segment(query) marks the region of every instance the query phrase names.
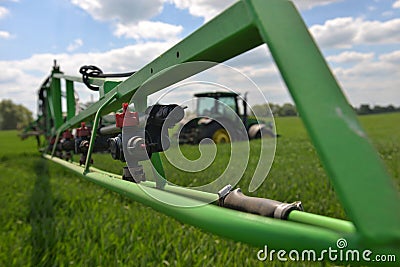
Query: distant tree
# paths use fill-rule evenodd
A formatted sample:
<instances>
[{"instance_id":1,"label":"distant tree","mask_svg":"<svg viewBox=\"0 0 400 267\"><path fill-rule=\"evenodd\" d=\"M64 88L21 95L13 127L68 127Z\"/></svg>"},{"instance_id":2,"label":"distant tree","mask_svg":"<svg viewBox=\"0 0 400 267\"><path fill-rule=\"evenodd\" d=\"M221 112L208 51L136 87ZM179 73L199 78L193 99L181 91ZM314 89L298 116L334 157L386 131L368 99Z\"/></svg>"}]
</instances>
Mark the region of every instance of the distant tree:
<instances>
[{"instance_id":1,"label":"distant tree","mask_svg":"<svg viewBox=\"0 0 400 267\"><path fill-rule=\"evenodd\" d=\"M400 111L400 107L396 107L392 105L384 106L375 105L372 109L369 104L361 104L359 108L355 108L355 110L359 115L376 114L392 112L396 112Z\"/></svg>"},{"instance_id":2,"label":"distant tree","mask_svg":"<svg viewBox=\"0 0 400 267\"><path fill-rule=\"evenodd\" d=\"M286 103L281 106L278 104L270 103L268 110L267 104L260 104L252 106L253 114L256 114L261 117L265 117L269 116L269 109L270 109L273 115L282 117L287 116L297 116L298 114L296 106L290 103ZM358 107L353 107L353 110L359 115L378 114L382 113L395 112L400 112L400 106L396 107L392 105L384 106L376 105L372 107L368 104L362 104Z\"/></svg>"},{"instance_id":3,"label":"distant tree","mask_svg":"<svg viewBox=\"0 0 400 267\"><path fill-rule=\"evenodd\" d=\"M296 107L292 104L288 103L286 103L281 106L277 104L270 103L268 109L267 104L258 105L254 105L252 108L253 112L253 115L256 114L261 117L265 117L270 116L270 110L274 116L297 116L297 111Z\"/></svg>"},{"instance_id":4,"label":"distant tree","mask_svg":"<svg viewBox=\"0 0 400 267\"><path fill-rule=\"evenodd\" d=\"M274 104L273 103L269 104L271 111L274 116L278 116L279 114L279 112L281 108L278 104Z\"/></svg>"},{"instance_id":5,"label":"distant tree","mask_svg":"<svg viewBox=\"0 0 400 267\"><path fill-rule=\"evenodd\" d=\"M390 105L386 107L387 112L395 112L396 110L396 108L392 105Z\"/></svg>"},{"instance_id":6,"label":"distant tree","mask_svg":"<svg viewBox=\"0 0 400 267\"><path fill-rule=\"evenodd\" d=\"M0 102L0 130L21 129L25 127L33 120L32 116L32 112L25 107L21 105L13 104L12 100L6 99Z\"/></svg>"},{"instance_id":7,"label":"distant tree","mask_svg":"<svg viewBox=\"0 0 400 267\"><path fill-rule=\"evenodd\" d=\"M292 104L288 103L285 103L281 108L279 111L279 115L282 116L297 116L297 111L296 107Z\"/></svg>"},{"instance_id":8,"label":"distant tree","mask_svg":"<svg viewBox=\"0 0 400 267\"><path fill-rule=\"evenodd\" d=\"M268 114L268 110L266 104L261 104L263 105L255 105L252 107L252 111L253 115L256 115L260 117L266 117L270 114Z\"/></svg>"},{"instance_id":9,"label":"distant tree","mask_svg":"<svg viewBox=\"0 0 400 267\"><path fill-rule=\"evenodd\" d=\"M361 104L359 108L358 107L358 111L357 113L361 115L369 114L373 112L372 111L369 105L370 104Z\"/></svg>"},{"instance_id":10,"label":"distant tree","mask_svg":"<svg viewBox=\"0 0 400 267\"><path fill-rule=\"evenodd\" d=\"M372 113L376 113L377 114L386 112L386 107L381 106L377 105L373 107L372 112Z\"/></svg>"}]
</instances>

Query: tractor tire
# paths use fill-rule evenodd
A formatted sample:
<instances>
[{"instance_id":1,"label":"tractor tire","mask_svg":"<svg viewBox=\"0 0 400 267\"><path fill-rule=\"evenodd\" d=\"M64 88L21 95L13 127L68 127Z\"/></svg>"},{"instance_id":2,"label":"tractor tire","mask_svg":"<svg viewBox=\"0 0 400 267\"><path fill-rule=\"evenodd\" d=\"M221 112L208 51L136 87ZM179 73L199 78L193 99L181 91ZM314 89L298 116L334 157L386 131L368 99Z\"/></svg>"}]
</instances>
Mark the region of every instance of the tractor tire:
<instances>
[{"instance_id":1,"label":"tractor tire","mask_svg":"<svg viewBox=\"0 0 400 267\"><path fill-rule=\"evenodd\" d=\"M275 135L271 130L272 129L267 128L265 124L254 124L250 126L248 132L250 139L259 139L266 136L274 138L276 137L276 133Z\"/></svg>"},{"instance_id":2,"label":"tractor tire","mask_svg":"<svg viewBox=\"0 0 400 267\"><path fill-rule=\"evenodd\" d=\"M228 143L232 142L231 137L226 129L219 123L215 121L209 119L202 121L197 118L192 120L187 123L180 129L179 133L179 144L196 144L200 143L204 139L211 139L214 143L218 144L223 143ZM237 139L234 135L233 139L235 140Z\"/></svg>"},{"instance_id":3,"label":"tractor tire","mask_svg":"<svg viewBox=\"0 0 400 267\"><path fill-rule=\"evenodd\" d=\"M202 125L201 129L199 133L199 143L203 138L208 138L212 140L215 144L226 143L230 143L231 141L230 134L229 136L228 132L222 125L215 121L212 122L206 125Z\"/></svg>"},{"instance_id":4,"label":"tractor tire","mask_svg":"<svg viewBox=\"0 0 400 267\"><path fill-rule=\"evenodd\" d=\"M212 140L213 140L215 144L225 143L229 143L231 142L230 137L226 130L225 129L221 127L214 132L212 136Z\"/></svg>"}]
</instances>

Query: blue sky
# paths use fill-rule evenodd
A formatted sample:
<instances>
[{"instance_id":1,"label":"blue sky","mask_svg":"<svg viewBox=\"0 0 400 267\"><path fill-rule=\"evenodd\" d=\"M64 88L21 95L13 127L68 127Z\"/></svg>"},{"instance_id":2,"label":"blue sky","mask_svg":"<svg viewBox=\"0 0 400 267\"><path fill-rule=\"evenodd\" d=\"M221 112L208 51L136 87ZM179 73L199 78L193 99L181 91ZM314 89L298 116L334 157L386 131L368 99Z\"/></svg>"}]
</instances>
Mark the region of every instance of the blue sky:
<instances>
[{"instance_id":1,"label":"blue sky","mask_svg":"<svg viewBox=\"0 0 400 267\"><path fill-rule=\"evenodd\" d=\"M139 0L135 1L123 0L43 0L39 1L17 0L0 0L0 66L3 70L0 74L0 99L10 98L34 111L36 104L36 90L51 68L53 59L57 59L65 73L76 74L82 64L96 64L106 72L134 70L140 68L234 2L233 0ZM294 0L311 32L322 50L351 104L356 105L367 103L374 105L400 104L400 0ZM264 45L228 63L242 71L256 82L268 100L275 103L291 102L290 98ZM82 88L79 92L81 99L86 100L90 97L90 93ZM256 103L257 99L249 99Z\"/></svg>"},{"instance_id":2,"label":"blue sky","mask_svg":"<svg viewBox=\"0 0 400 267\"><path fill-rule=\"evenodd\" d=\"M7 30L13 36L5 41L4 38L0 44L0 60L11 60L27 58L34 54L45 53L84 52L82 53L107 51L114 48L121 47L135 43L136 41L129 38L119 38L113 34L113 30L114 26L112 22L93 19L91 15L77 6L66 0L53 1L49 0L42 0L39 6L37 1L28 1L20 0L16 2L12 1L3 1L3 6L9 10L9 15L5 16L1 21L1 30ZM186 36L196 28L202 25L203 18L191 16L187 10L182 10L175 8L171 3L165 3L161 13L151 18L152 21L160 21L171 24L180 24L185 25L184 29L179 36L182 37ZM74 49L68 50L68 46L78 39L82 40L82 45ZM29 40L29 44L24 41ZM175 20L178 16L179 21Z\"/></svg>"}]
</instances>

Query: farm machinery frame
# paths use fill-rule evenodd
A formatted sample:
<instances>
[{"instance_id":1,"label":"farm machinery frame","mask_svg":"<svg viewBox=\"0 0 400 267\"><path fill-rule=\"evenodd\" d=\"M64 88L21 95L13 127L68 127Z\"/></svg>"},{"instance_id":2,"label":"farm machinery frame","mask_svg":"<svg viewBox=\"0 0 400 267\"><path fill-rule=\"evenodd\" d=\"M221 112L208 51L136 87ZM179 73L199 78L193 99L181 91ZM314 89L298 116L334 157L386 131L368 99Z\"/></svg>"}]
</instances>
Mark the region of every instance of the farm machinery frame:
<instances>
[{"instance_id":1,"label":"farm machinery frame","mask_svg":"<svg viewBox=\"0 0 400 267\"><path fill-rule=\"evenodd\" d=\"M295 249L302 250L313 249L319 253L328 248L337 248L337 240L345 238L348 243L346 250L367 250L387 255L393 255L400 261L400 199L391 179L357 119L297 10L289 0L244 0L236 3L151 62L124 80L96 77L86 77L86 82L99 88L99 101L75 115L74 83L82 83L85 79L63 74L56 65L49 77L42 85L40 101L42 116L35 129L46 136L48 151L42 156L72 170L88 180L140 202L185 223L228 238L260 247L266 244L275 249ZM146 150L161 177L154 182L140 180L141 174L140 169L133 179L140 184L129 182L129 173L125 178L91 167L91 154L95 152L101 116L120 109L123 103L127 103L144 82L160 74L164 70L181 63L197 61L223 62L265 43L268 46L295 104L341 203L351 222L303 212L300 203L282 203L270 200L245 197L238 191L225 188L218 193L201 192L167 184L163 178L164 172L159 153L164 150L154 145L149 152L147 136L134 140L131 149ZM56 157L57 147L61 140L71 140L67 132L78 127L79 144L76 140L70 144L70 151L77 147L85 151L81 161L81 166ZM146 111L147 96L194 74L189 72L156 83L139 97L140 101L135 102L135 110ZM142 191L139 186L145 186L151 191L173 201L191 203L196 206L203 200L221 205L201 205L196 208L181 208L158 201ZM61 83L64 79L66 86L66 117L63 116ZM131 112L130 122L135 124L138 117L125 106L124 116ZM122 140L114 140L114 153L117 157L120 146L115 145ZM254 208L254 201L262 206L267 205L267 210L263 214L260 207ZM166 118L153 114L155 119L167 124ZM241 212L247 209L242 207L250 201L250 213ZM91 130L81 122L91 122ZM172 108L166 105L158 107L159 110ZM154 129L159 135L166 134Z\"/></svg>"}]
</instances>

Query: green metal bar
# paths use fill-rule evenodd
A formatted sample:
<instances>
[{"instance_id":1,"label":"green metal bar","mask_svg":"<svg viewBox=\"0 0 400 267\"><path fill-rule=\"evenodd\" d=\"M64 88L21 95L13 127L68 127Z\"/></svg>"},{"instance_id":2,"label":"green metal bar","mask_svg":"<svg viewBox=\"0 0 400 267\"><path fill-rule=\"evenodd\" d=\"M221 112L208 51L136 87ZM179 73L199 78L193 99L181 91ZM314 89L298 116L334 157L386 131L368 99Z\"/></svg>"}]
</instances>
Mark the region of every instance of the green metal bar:
<instances>
[{"instance_id":1,"label":"green metal bar","mask_svg":"<svg viewBox=\"0 0 400 267\"><path fill-rule=\"evenodd\" d=\"M254 15L260 34L268 45L285 82L295 102L301 116L326 169L338 196L347 214L362 234L366 241L388 243L400 241L400 200L393 184L377 154L359 123L354 112L348 103L307 28L294 6L291 2L279 0L247 0L247 5Z\"/></svg>"},{"instance_id":2,"label":"green metal bar","mask_svg":"<svg viewBox=\"0 0 400 267\"><path fill-rule=\"evenodd\" d=\"M162 189L164 188L167 182L165 177L165 172L163 167L161 158L159 153L153 153L151 157L152 166L153 166L156 172L154 175L155 176L157 188Z\"/></svg>"},{"instance_id":3,"label":"green metal bar","mask_svg":"<svg viewBox=\"0 0 400 267\"><path fill-rule=\"evenodd\" d=\"M289 221L298 222L302 223L321 227L326 229L330 229L338 232L345 233L355 233L356 229L352 222L337 219L319 215L294 210L289 214L288 219Z\"/></svg>"},{"instance_id":4,"label":"green metal bar","mask_svg":"<svg viewBox=\"0 0 400 267\"><path fill-rule=\"evenodd\" d=\"M47 114L45 118L46 130L46 137L49 137L51 134L51 111L49 93L50 95L50 88L45 89L46 95L45 103L44 103Z\"/></svg>"},{"instance_id":5,"label":"green metal bar","mask_svg":"<svg viewBox=\"0 0 400 267\"><path fill-rule=\"evenodd\" d=\"M61 98L61 84L60 79L52 77L51 80L51 97L52 117L54 121L55 130L56 129L58 129L63 123L62 109ZM53 73L55 72L54 70Z\"/></svg>"},{"instance_id":6,"label":"green metal bar","mask_svg":"<svg viewBox=\"0 0 400 267\"><path fill-rule=\"evenodd\" d=\"M210 203L216 202L219 199L218 194L211 193L195 190L193 190L182 187L166 184L161 190L187 197L195 199L203 202ZM121 179L121 175L116 174L104 171L97 168L90 166L90 172L100 173L106 176L117 179ZM152 181L144 181L139 184L148 187L160 189L157 185L157 183ZM72 162L70 164L77 166L75 167L80 167L79 163Z\"/></svg>"},{"instance_id":7,"label":"green metal bar","mask_svg":"<svg viewBox=\"0 0 400 267\"><path fill-rule=\"evenodd\" d=\"M102 86L99 87L100 98L102 98L109 92L113 89L119 84L123 81L115 81L105 80Z\"/></svg>"},{"instance_id":8,"label":"green metal bar","mask_svg":"<svg viewBox=\"0 0 400 267\"><path fill-rule=\"evenodd\" d=\"M312 249L319 251L336 246L336 241L340 238L345 237L350 247L355 248L360 246L357 236L353 234L342 234L312 226L305 225L298 223L269 218L227 209L212 205L206 205L202 202L153 188L146 188L147 193L143 191L139 185L119 179L112 178L104 173L91 173L82 174L82 168L60 159L44 155L44 157L64 166L78 174L87 180L130 198L178 220L184 223L190 224L215 234L238 241L261 247L267 245L272 248L287 249ZM169 199L172 203L184 203L187 205L198 205L194 208L184 208L172 205L166 204L151 197L148 193L161 196L165 199Z\"/></svg>"},{"instance_id":9,"label":"green metal bar","mask_svg":"<svg viewBox=\"0 0 400 267\"><path fill-rule=\"evenodd\" d=\"M111 102L117 97L117 94L115 93L101 106L96 114L94 122L92 128L91 136L89 146L87 155L86 159L84 173L89 172L89 169L91 157L94 146L95 141L97 134L97 130L101 116L101 111Z\"/></svg>"},{"instance_id":10,"label":"green metal bar","mask_svg":"<svg viewBox=\"0 0 400 267\"><path fill-rule=\"evenodd\" d=\"M157 184L157 182L147 181L143 182L139 184L145 186L162 190L173 194L177 194L182 196L200 201L207 203L217 203L218 199L219 199L218 194L189 189L182 187L167 184L161 189Z\"/></svg>"},{"instance_id":11,"label":"green metal bar","mask_svg":"<svg viewBox=\"0 0 400 267\"><path fill-rule=\"evenodd\" d=\"M75 104L74 85L73 81L67 80L66 81L66 91L67 109L67 120L68 120L75 116L76 109Z\"/></svg>"},{"instance_id":12,"label":"green metal bar","mask_svg":"<svg viewBox=\"0 0 400 267\"><path fill-rule=\"evenodd\" d=\"M58 143L61 132L62 131L58 131L56 137L55 141L53 145L51 156L53 157L57 146L57 142Z\"/></svg>"},{"instance_id":13,"label":"green metal bar","mask_svg":"<svg viewBox=\"0 0 400 267\"><path fill-rule=\"evenodd\" d=\"M79 77L70 75L66 75L62 73L56 73L52 75L54 76L52 77L59 79L64 79L67 81L69 81L83 83L82 77ZM102 86L105 80L104 78L90 78L89 80L91 84L98 86Z\"/></svg>"}]
</instances>

